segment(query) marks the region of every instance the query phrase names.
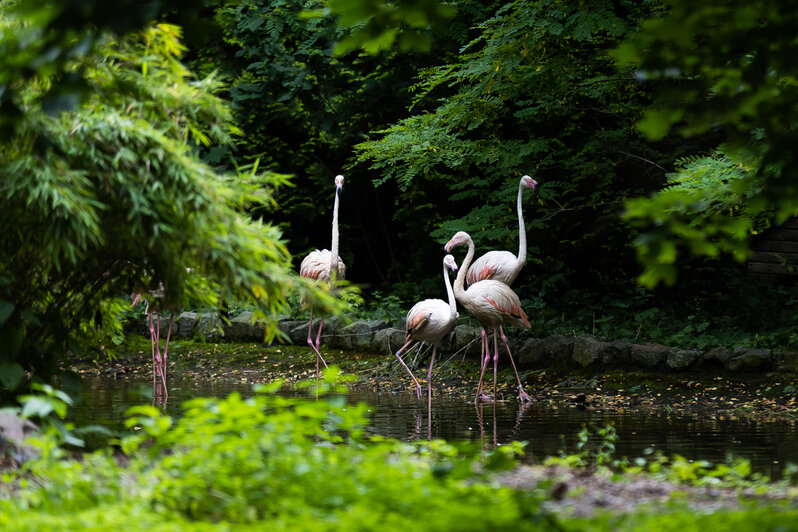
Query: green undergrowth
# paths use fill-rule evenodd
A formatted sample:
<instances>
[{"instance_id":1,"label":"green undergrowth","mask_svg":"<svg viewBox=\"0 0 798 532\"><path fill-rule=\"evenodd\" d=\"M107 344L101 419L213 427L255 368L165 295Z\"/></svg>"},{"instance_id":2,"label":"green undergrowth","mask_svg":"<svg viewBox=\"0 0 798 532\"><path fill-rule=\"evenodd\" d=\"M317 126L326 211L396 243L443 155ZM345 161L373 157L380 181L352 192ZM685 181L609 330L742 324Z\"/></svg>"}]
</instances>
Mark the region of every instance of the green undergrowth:
<instances>
[{"instance_id":1,"label":"green undergrowth","mask_svg":"<svg viewBox=\"0 0 798 532\"><path fill-rule=\"evenodd\" d=\"M546 501L555 496L552 481L542 481L534 489L516 490L497 483L494 473L514 468L524 445L517 442L487 450L477 443L438 440L408 443L366 435L367 404L350 405L340 398L339 371L333 366L319 386L303 398L274 395L281 383L256 387L256 395L245 400L235 393L223 399L199 398L186 402L184 416L176 421L152 406L137 406L128 411L128 433L107 448L76 456L67 448L63 432L50 427L31 441L41 454L17 470L3 473L0 489L0 529L10 531L123 529L128 530L491 530L697 530L711 526L717 530L773 530L777 525L788 531L798 527L798 510L775 502L750 502L737 509L706 515L689 510L683 500L656 507L634 507L614 515L599 513L585 520L547 512ZM654 457L638 464L614 460L615 431L610 426L591 433L584 429L577 450L550 461L573 468L613 470L621 482L625 473L643 474L680 484L731 489L754 488L763 493L789 484L774 485L747 470L743 461L720 466ZM63 413L62 396L50 394L37 398L36 405L52 404L51 412L37 408L43 416ZM588 445L595 436L599 445Z\"/></svg>"}]
</instances>

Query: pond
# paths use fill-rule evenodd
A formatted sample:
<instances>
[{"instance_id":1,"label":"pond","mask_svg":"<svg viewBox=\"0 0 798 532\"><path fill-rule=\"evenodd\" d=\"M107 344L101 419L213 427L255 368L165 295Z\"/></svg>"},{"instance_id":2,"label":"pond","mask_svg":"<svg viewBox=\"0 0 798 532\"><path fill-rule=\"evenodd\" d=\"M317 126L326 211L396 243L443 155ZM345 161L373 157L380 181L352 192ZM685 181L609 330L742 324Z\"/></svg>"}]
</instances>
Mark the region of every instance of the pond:
<instances>
[{"instance_id":1,"label":"pond","mask_svg":"<svg viewBox=\"0 0 798 532\"><path fill-rule=\"evenodd\" d=\"M647 449L659 450L667 456L678 454L692 460L704 459L714 463L724 462L728 454L749 459L755 471L779 479L784 465L798 462L798 428L794 421L777 421L726 419L706 419L696 416L622 412L574 407L559 408L541 404L531 404L523 408L517 400L475 406L458 396L434 395L432 405L432 420L427 417L426 398L420 403L412 393L375 392L371 390L355 388L348 393L348 401L369 403L371 419L370 430L374 433L403 440L434 438L476 440L488 447L516 440L528 442L525 460L529 462L564 451L575 452L579 432L584 426L600 428L612 423L618 434L615 457L641 457ZM123 428L124 413L131 405L151 404L151 380L123 380L88 376L84 378L83 402L74 408L71 418L80 425L100 424L116 430ZM169 400L165 411L179 417L182 402L192 397L209 396L223 397L236 390L244 397L252 395L251 383L212 380L181 380L177 378L170 380ZM286 389L283 394L300 393Z\"/></svg>"}]
</instances>

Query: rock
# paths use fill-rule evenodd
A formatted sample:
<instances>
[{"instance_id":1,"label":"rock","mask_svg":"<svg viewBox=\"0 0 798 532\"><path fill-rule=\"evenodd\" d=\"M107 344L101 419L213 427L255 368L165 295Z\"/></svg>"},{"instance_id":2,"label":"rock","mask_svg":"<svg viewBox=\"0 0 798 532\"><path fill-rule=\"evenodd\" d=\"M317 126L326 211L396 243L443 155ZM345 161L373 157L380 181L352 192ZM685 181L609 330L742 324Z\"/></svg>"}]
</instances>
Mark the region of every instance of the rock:
<instances>
[{"instance_id":1,"label":"rock","mask_svg":"<svg viewBox=\"0 0 798 532\"><path fill-rule=\"evenodd\" d=\"M382 354L395 354L404 343L405 339L405 334L403 330L392 328L386 328L375 332L372 345L375 352Z\"/></svg>"},{"instance_id":2,"label":"rock","mask_svg":"<svg viewBox=\"0 0 798 532\"><path fill-rule=\"evenodd\" d=\"M606 365L611 366L627 366L631 359L631 348L632 344L621 340L615 340L603 343L602 350L600 354L601 362Z\"/></svg>"},{"instance_id":3,"label":"rock","mask_svg":"<svg viewBox=\"0 0 798 532\"><path fill-rule=\"evenodd\" d=\"M288 333L289 337L294 345L307 345L307 341L309 328L309 324L308 320L303 320L305 321L286 322L286 324L293 324ZM320 323L320 318L314 318L312 327L313 341L315 341L315 336L318 332L318 327ZM320 340L320 344L327 344L331 345L329 337L326 337L329 331L325 332L322 328L322 336Z\"/></svg>"},{"instance_id":4,"label":"rock","mask_svg":"<svg viewBox=\"0 0 798 532\"><path fill-rule=\"evenodd\" d=\"M447 351L457 353L463 352L463 356L470 356L478 358L480 354L481 347L480 328L466 325L457 325L452 332L452 342Z\"/></svg>"},{"instance_id":5,"label":"rock","mask_svg":"<svg viewBox=\"0 0 798 532\"><path fill-rule=\"evenodd\" d=\"M666 364L669 369L684 369L696 365L697 362L701 360L703 354L702 351L694 349L671 349L667 356Z\"/></svg>"},{"instance_id":6,"label":"rock","mask_svg":"<svg viewBox=\"0 0 798 532\"><path fill-rule=\"evenodd\" d=\"M295 343L291 338L291 333L295 328L299 327L304 324L305 328L305 337L302 338L303 344L307 334L307 320L303 321L295 320L280 320L277 324L278 332L283 334L291 343Z\"/></svg>"},{"instance_id":7,"label":"rock","mask_svg":"<svg viewBox=\"0 0 798 532\"><path fill-rule=\"evenodd\" d=\"M134 332L149 337L150 333L150 329L149 316L145 316L143 319L135 321L133 326L125 327L125 332ZM167 335L169 322L169 315L160 315L160 338L165 339ZM172 336L183 336L180 332L179 322L182 315L176 316L172 323ZM153 316L153 326L157 329L159 325L157 316Z\"/></svg>"},{"instance_id":8,"label":"rock","mask_svg":"<svg viewBox=\"0 0 798 532\"><path fill-rule=\"evenodd\" d=\"M260 341L264 339L265 333L265 325L263 321L253 322L253 312L249 311L243 311L238 315L230 319L228 324L224 324L224 335L226 339L233 340L239 340Z\"/></svg>"},{"instance_id":9,"label":"rock","mask_svg":"<svg viewBox=\"0 0 798 532\"><path fill-rule=\"evenodd\" d=\"M574 347L574 339L559 335L551 335L542 339L530 339L524 342L516 352L519 365L526 366L533 366L548 365L554 363L559 363L571 359Z\"/></svg>"},{"instance_id":10,"label":"rock","mask_svg":"<svg viewBox=\"0 0 798 532\"><path fill-rule=\"evenodd\" d=\"M381 320L368 320L364 321L356 321L342 328L335 336L335 345L341 347L348 349L366 349L370 348L375 333L379 330L387 328L387 324Z\"/></svg>"},{"instance_id":11,"label":"rock","mask_svg":"<svg viewBox=\"0 0 798 532\"><path fill-rule=\"evenodd\" d=\"M603 351L604 343L592 337L586 336L579 336L574 340L572 356L573 360L585 367L600 359L601 353Z\"/></svg>"},{"instance_id":12,"label":"rock","mask_svg":"<svg viewBox=\"0 0 798 532\"><path fill-rule=\"evenodd\" d=\"M39 451L35 448L23 444L23 441L30 435L38 430L37 426L29 420L21 418L15 414L10 412L2 412L0 415L0 453L8 453L19 465L24 462L39 455Z\"/></svg>"},{"instance_id":13,"label":"rock","mask_svg":"<svg viewBox=\"0 0 798 532\"><path fill-rule=\"evenodd\" d=\"M644 367L651 368L663 363L667 358L670 348L660 344L648 343L642 344L635 344L631 346L630 357L632 361Z\"/></svg>"},{"instance_id":14,"label":"rock","mask_svg":"<svg viewBox=\"0 0 798 532\"><path fill-rule=\"evenodd\" d=\"M725 367L727 363L732 356L732 352L728 348L724 347L717 347L703 354L703 362L716 362L720 364Z\"/></svg>"},{"instance_id":15,"label":"rock","mask_svg":"<svg viewBox=\"0 0 798 532\"><path fill-rule=\"evenodd\" d=\"M178 326L178 335L182 337L191 337L198 322L199 317L197 313L193 312L182 312L177 320Z\"/></svg>"},{"instance_id":16,"label":"rock","mask_svg":"<svg viewBox=\"0 0 798 532\"><path fill-rule=\"evenodd\" d=\"M197 323L194 332L205 338L210 339L223 337L224 333L220 328L221 320L216 312L208 312L199 314Z\"/></svg>"},{"instance_id":17,"label":"rock","mask_svg":"<svg viewBox=\"0 0 798 532\"><path fill-rule=\"evenodd\" d=\"M741 370L765 367L771 364L771 357L772 351L769 349L751 349L743 347L738 347L732 352L732 356L727 363L727 368L731 370Z\"/></svg>"}]
</instances>

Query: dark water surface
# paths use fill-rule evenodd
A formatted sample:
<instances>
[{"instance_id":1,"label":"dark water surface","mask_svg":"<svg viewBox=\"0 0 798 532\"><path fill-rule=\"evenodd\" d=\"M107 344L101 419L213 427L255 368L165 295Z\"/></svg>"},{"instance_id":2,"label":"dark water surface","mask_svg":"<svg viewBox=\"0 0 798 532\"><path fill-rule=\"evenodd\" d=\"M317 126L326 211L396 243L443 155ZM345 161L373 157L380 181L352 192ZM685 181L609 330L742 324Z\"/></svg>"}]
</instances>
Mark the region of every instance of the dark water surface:
<instances>
[{"instance_id":1,"label":"dark water surface","mask_svg":"<svg viewBox=\"0 0 798 532\"><path fill-rule=\"evenodd\" d=\"M477 407L457 396L433 396L431 428L431 438L478 440L486 446L500 445L514 440L527 441L527 461L558 454L560 450L575 452L579 431L585 426L599 428L613 423L618 435L615 457L642 457L646 449L660 450L667 456L678 454L692 460L704 459L716 463L723 462L728 454L749 459L755 471L778 479L786 463L798 463L798 427L794 421L772 421L725 419L709 419L693 416L622 412L531 404L522 410L518 401L501 402ZM83 402L74 409L72 417L79 424L101 424L116 430L123 429L124 413L132 405L151 404L152 381L119 380L88 376L84 378ZM427 398L420 402L410 393L377 392L357 389L349 392L348 401L371 404L371 429L374 433L403 440L428 438ZM181 416L181 402L193 397L210 396L224 397L235 390L245 397L253 395L251 384L231 381L175 380L170 381L169 398L166 410L171 416Z\"/></svg>"}]
</instances>

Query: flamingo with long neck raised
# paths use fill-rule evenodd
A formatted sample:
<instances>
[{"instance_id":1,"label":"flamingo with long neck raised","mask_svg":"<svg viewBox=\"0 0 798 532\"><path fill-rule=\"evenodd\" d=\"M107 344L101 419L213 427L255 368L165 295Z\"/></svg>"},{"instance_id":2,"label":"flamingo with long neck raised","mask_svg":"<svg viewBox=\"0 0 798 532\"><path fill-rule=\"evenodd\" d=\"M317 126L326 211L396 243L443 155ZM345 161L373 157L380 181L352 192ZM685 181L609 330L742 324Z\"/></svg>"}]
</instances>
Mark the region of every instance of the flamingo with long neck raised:
<instances>
[{"instance_id":1,"label":"flamingo with long neck raised","mask_svg":"<svg viewBox=\"0 0 798 532\"><path fill-rule=\"evenodd\" d=\"M435 359L436 350L444 336L450 332L457 322L458 316L455 298L448 271L457 271L456 261L452 255L446 255L443 260L443 275L449 303L440 299L428 299L418 302L411 308L406 317L406 343L397 351L396 356L399 361L415 383L419 401L422 397L422 390L418 381L401 357L401 353L415 342L429 342L433 346L431 359L428 374L428 408L431 412L431 394L432 370Z\"/></svg>"},{"instance_id":2,"label":"flamingo with long neck raised","mask_svg":"<svg viewBox=\"0 0 798 532\"><path fill-rule=\"evenodd\" d=\"M517 201L517 211L519 223L519 250L517 256L506 250L498 251L490 251L476 259L468 269L466 279L468 286L480 281L491 279L503 282L509 286L515 281L526 261L527 248L526 231L523 215L522 200L524 188L536 189L538 183L528 175L524 175L519 182Z\"/></svg>"},{"instance_id":3,"label":"flamingo with long neck raised","mask_svg":"<svg viewBox=\"0 0 798 532\"><path fill-rule=\"evenodd\" d=\"M483 393L483 379L490 357L488 341L488 330L492 328L494 337L494 353L493 357L494 375L494 400L496 396L498 355L497 327L501 334L501 338L507 350L517 381L521 402L532 401L524 390L505 335L502 328L503 322L525 328L530 328L529 320L520 305L520 299L507 284L494 280L486 280L477 282L465 289L465 277L474 255L474 242L468 234L462 231L455 234L445 246L447 252L457 245L467 244L468 251L461 265L453 289L456 298L482 325L482 360L480 376L475 401L490 398Z\"/></svg>"},{"instance_id":4,"label":"flamingo with long neck raised","mask_svg":"<svg viewBox=\"0 0 798 532\"><path fill-rule=\"evenodd\" d=\"M339 243L338 220L339 199L343 188L344 178L341 174L335 177L336 188L333 211L331 251L326 249L312 251L304 258L300 266L300 276L312 279L318 282L326 282L334 286L335 279L345 279L345 265L339 256ZM326 369L327 365L319 350L321 334L324 320L322 315L314 343L312 336L313 310L311 305L307 342L312 348L316 355L316 376L319 377L319 360Z\"/></svg>"}]
</instances>

